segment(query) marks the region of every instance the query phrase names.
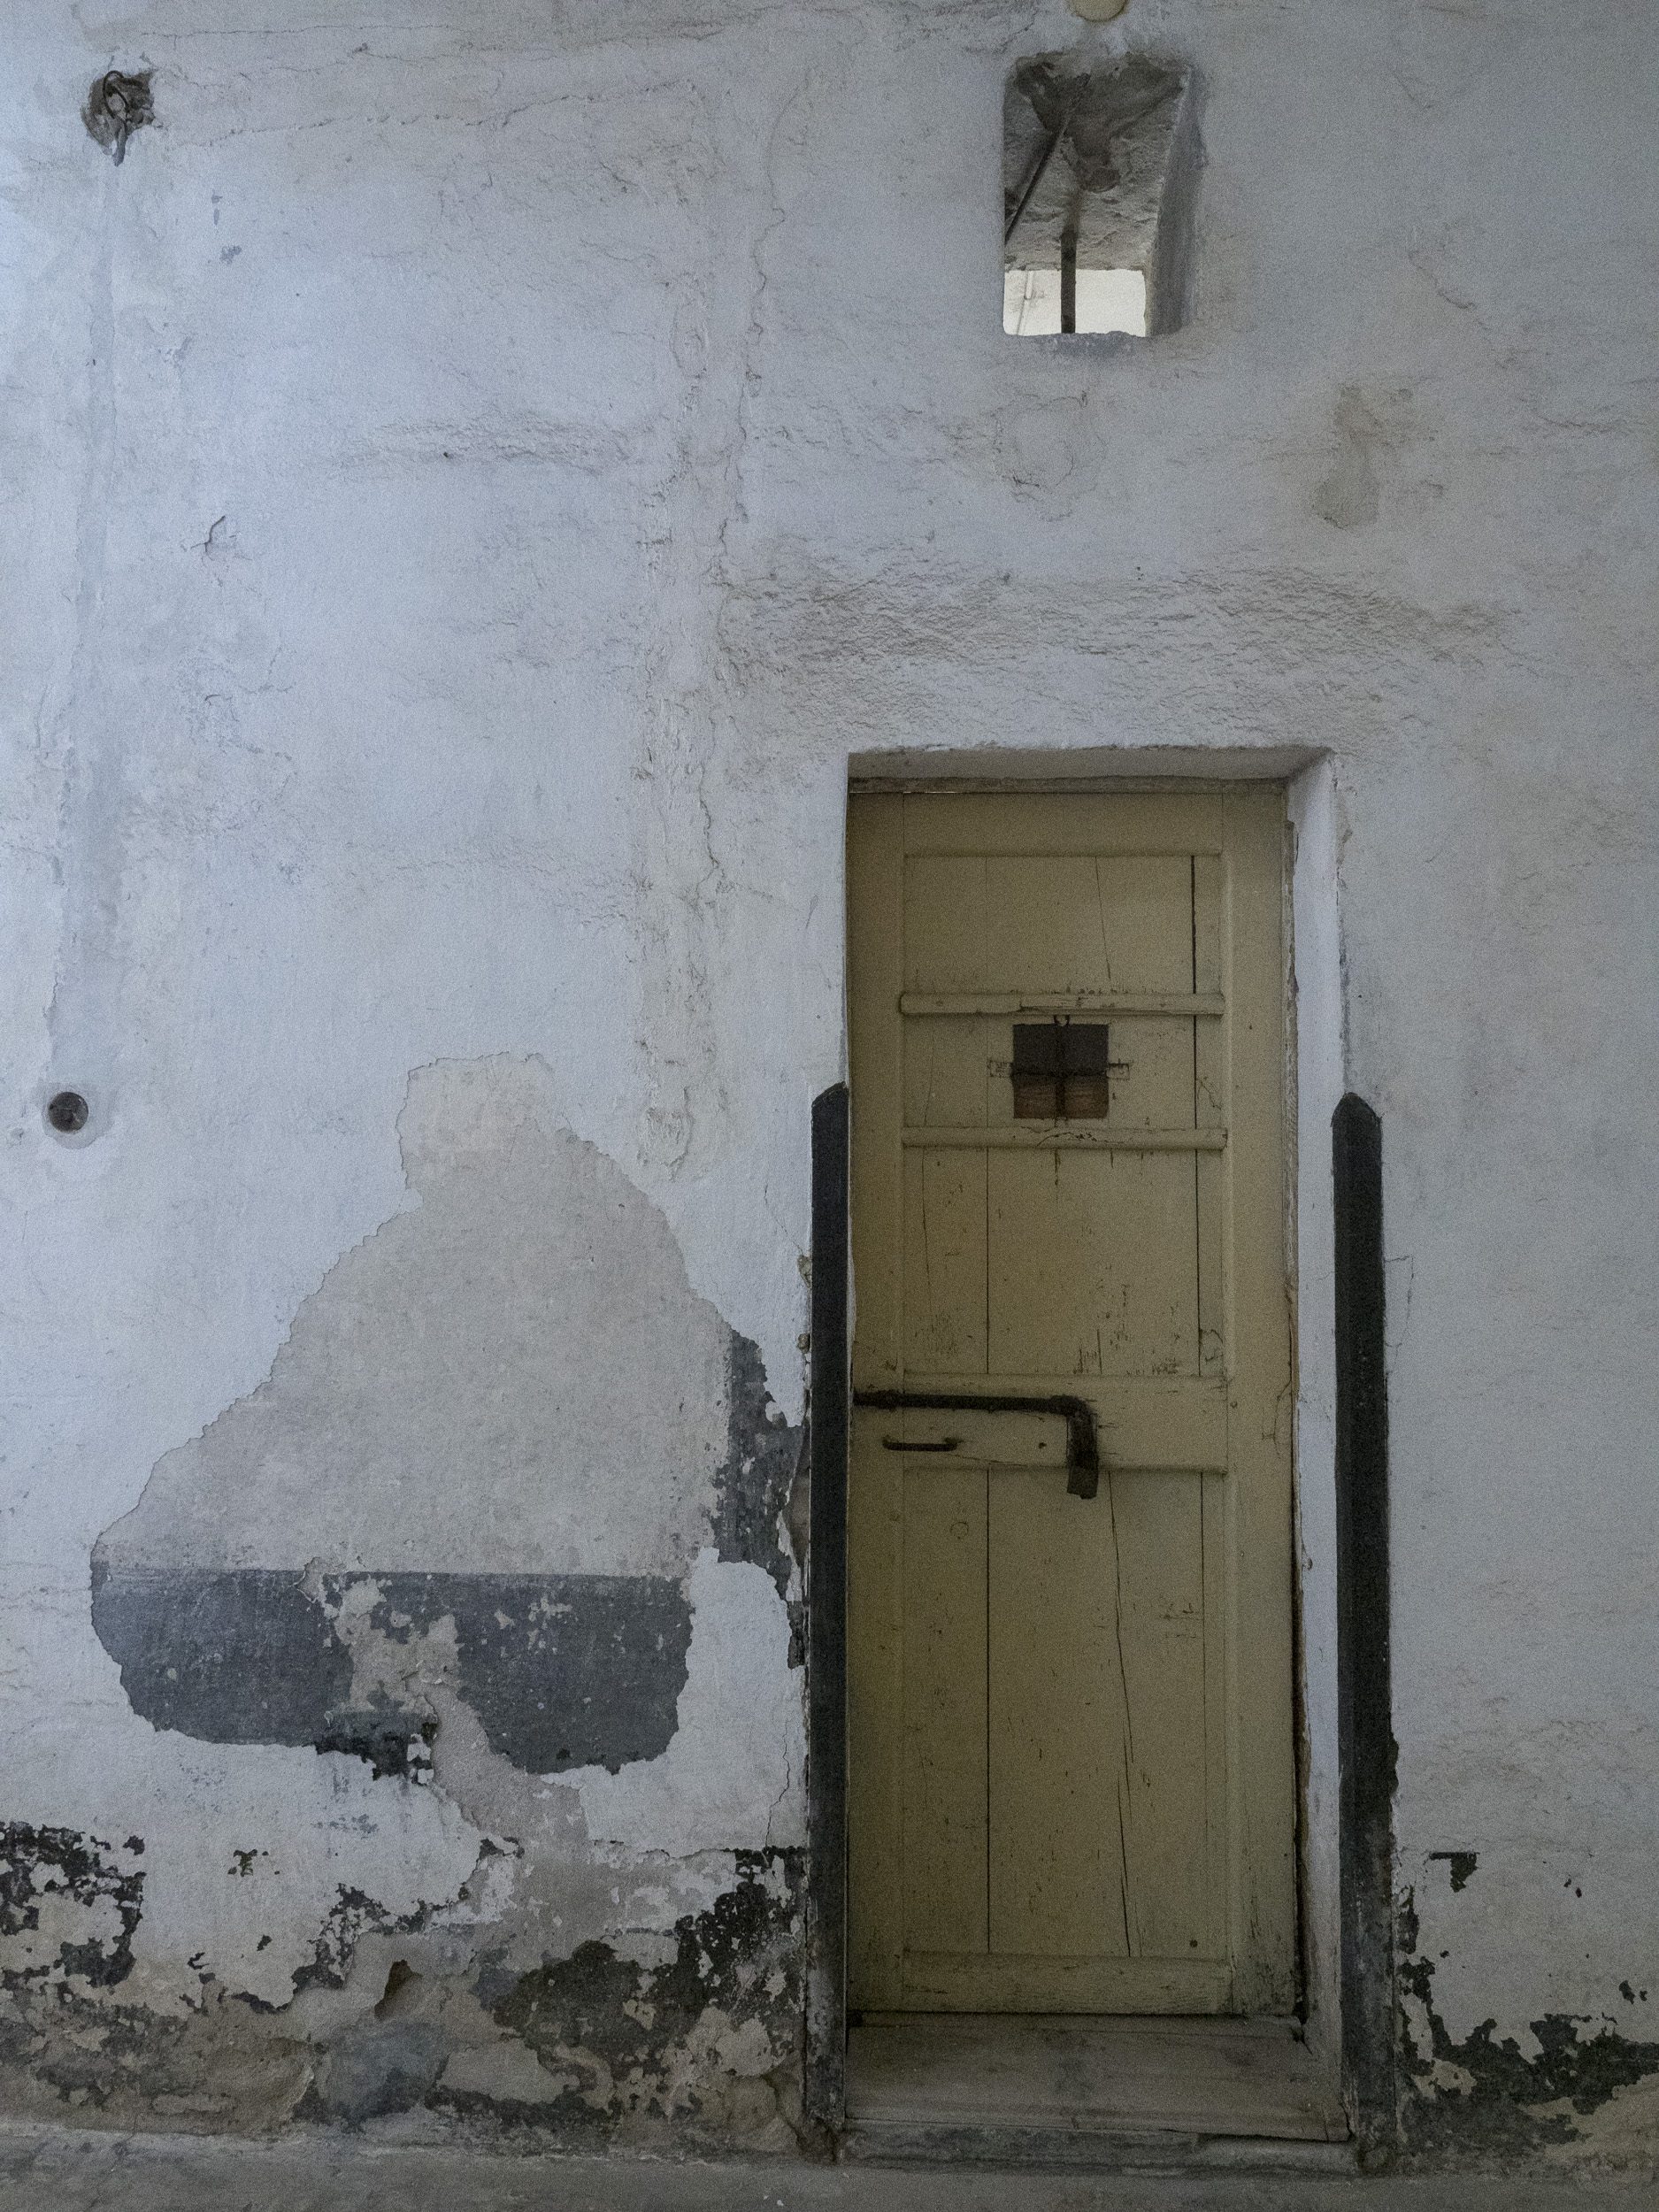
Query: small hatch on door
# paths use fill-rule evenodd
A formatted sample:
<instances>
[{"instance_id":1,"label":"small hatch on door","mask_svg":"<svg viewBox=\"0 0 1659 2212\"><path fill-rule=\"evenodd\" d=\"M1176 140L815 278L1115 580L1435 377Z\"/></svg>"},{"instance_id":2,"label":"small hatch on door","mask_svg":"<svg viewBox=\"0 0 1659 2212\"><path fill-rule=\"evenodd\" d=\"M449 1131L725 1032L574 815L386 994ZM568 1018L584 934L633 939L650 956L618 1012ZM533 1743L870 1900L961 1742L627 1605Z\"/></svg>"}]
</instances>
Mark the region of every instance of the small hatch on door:
<instances>
[{"instance_id":1,"label":"small hatch on door","mask_svg":"<svg viewBox=\"0 0 1659 2212\"><path fill-rule=\"evenodd\" d=\"M1110 1052L1108 1024L1056 1022L1014 1025L1012 1071L1014 1118L1048 1120L1105 1118L1109 1110Z\"/></svg>"}]
</instances>

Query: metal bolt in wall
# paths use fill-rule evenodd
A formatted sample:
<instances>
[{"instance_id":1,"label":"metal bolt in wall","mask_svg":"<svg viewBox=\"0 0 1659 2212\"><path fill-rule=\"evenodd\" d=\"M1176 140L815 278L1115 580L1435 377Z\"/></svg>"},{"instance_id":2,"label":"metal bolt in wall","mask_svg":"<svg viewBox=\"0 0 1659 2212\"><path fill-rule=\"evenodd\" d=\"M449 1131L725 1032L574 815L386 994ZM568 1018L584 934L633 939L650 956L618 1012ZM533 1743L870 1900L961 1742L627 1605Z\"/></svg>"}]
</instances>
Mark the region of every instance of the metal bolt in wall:
<instances>
[{"instance_id":1,"label":"metal bolt in wall","mask_svg":"<svg viewBox=\"0 0 1659 2212\"><path fill-rule=\"evenodd\" d=\"M86 127L96 142L110 150L118 166L124 159L127 140L131 133L155 119L150 72L127 74L112 69L93 82L82 111Z\"/></svg>"}]
</instances>

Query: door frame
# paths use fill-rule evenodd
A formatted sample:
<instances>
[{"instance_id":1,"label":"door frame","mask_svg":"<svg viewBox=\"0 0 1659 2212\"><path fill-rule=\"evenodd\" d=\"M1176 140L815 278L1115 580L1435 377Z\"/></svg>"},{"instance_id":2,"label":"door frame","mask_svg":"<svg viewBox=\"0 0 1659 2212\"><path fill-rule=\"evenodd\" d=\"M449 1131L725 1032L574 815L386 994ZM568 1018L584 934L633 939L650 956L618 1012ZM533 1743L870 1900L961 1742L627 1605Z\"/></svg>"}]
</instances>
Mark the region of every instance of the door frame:
<instances>
[{"instance_id":1,"label":"door frame","mask_svg":"<svg viewBox=\"0 0 1659 2212\"><path fill-rule=\"evenodd\" d=\"M1332 1121L1348 1089L1338 870L1339 813L1335 763L1324 750L1278 749L1256 752L901 754L853 757L848 792L1049 791L1104 795L1269 782L1284 792L1286 842L1285 902L1286 1235L1296 1394L1293 1453L1297 1879L1302 2013L1310 2049L1343 2093L1357 2134L1380 2143L1393 2132L1392 2085L1374 2055L1391 2035L1386 1932L1391 1855L1386 1812L1393 1788L1386 1610L1378 1623L1377 1531L1386 1536L1386 1412L1379 1386L1358 1407L1346 1386L1339 1449L1338 1284ZM809 2118L833 2137L845 2125L848 1791L846 1549L850 1361L849 1097L844 1081L815 1100L812 1113L812 1231L808 1600L809 1843L804 2089ZM1381 1289L1373 1300L1341 1297L1347 1328L1381 1329ZM1358 1520L1351 1509L1355 1479L1366 1486ZM1339 1514L1339 1459L1350 1487ZM1351 1340L1342 1365L1356 1371Z\"/></svg>"}]
</instances>

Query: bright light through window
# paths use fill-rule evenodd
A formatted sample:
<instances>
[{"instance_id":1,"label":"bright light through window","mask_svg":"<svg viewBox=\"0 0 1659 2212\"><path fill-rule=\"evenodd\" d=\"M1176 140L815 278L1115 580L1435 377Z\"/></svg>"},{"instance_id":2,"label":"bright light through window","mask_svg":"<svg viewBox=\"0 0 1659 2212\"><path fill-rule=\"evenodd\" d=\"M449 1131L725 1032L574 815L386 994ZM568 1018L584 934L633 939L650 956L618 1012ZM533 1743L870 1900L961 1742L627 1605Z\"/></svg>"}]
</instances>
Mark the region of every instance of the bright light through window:
<instances>
[{"instance_id":1,"label":"bright light through window","mask_svg":"<svg viewBox=\"0 0 1659 2212\"><path fill-rule=\"evenodd\" d=\"M1136 268L1077 269L1075 275L1075 331L1079 334L1124 333L1142 337L1147 334L1147 290L1145 274ZM1059 334L1062 329L1062 273L1058 268L1027 268L1005 271L1003 325L1006 334Z\"/></svg>"}]
</instances>

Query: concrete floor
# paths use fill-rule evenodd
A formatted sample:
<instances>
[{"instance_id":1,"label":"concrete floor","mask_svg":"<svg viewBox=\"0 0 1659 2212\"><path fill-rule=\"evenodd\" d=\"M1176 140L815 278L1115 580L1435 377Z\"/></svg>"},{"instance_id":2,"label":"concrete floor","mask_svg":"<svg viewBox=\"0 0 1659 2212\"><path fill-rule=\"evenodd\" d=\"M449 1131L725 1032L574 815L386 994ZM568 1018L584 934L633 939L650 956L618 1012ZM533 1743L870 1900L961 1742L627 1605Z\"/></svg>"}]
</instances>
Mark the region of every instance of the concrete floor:
<instances>
[{"instance_id":1,"label":"concrete floor","mask_svg":"<svg viewBox=\"0 0 1659 2212\"><path fill-rule=\"evenodd\" d=\"M0 2131L0 2212L1629 2212L1655 2204L1655 2186L1457 2176L1374 2180L1295 2171L1155 2177L948 2172L772 2164L671 2165L622 2160L513 2158L450 2149L388 2147L336 2136L309 2136L273 2144L16 2129Z\"/></svg>"}]
</instances>

